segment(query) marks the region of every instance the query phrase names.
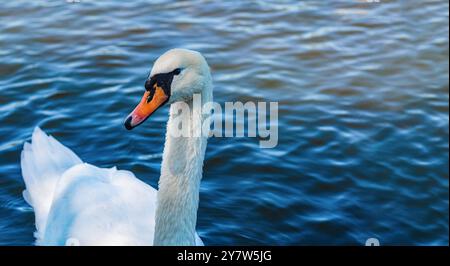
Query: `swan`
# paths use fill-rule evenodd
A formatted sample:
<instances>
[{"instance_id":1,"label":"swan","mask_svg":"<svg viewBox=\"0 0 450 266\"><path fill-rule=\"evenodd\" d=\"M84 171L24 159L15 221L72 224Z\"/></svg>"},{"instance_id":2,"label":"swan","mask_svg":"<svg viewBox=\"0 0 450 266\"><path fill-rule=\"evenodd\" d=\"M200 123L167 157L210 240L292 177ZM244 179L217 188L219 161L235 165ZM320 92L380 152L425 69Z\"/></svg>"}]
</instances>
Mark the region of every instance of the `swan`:
<instances>
[{"instance_id":1,"label":"swan","mask_svg":"<svg viewBox=\"0 0 450 266\"><path fill-rule=\"evenodd\" d=\"M193 137L176 137L168 132L178 126L176 122L182 104L192 106L194 95L200 95L202 103L212 102L212 81L209 67L204 57L198 52L185 49L172 49L161 55L155 62L148 78L145 83L145 92L140 102L125 120L125 127L130 130L144 122L152 113L165 104L170 104L158 191L140 180L131 172L114 168L100 168L84 162L72 151L37 127L33 131L31 143L25 142L21 155L21 169L26 188L23 192L23 197L34 210L36 230L34 234L37 245L204 245L195 230L199 197L199 189L205 152L207 143L207 134ZM187 116L183 117L183 122L191 131L200 125L195 120L205 121L211 114L205 114L192 108Z\"/></svg>"}]
</instances>

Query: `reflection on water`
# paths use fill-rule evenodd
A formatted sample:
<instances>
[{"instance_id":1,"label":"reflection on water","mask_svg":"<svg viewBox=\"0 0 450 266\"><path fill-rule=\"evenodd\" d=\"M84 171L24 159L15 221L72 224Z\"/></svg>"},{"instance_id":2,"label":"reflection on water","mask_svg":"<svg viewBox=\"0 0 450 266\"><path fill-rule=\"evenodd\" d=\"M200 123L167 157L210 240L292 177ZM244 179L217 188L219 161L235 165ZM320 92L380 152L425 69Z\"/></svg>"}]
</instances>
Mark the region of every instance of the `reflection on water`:
<instances>
[{"instance_id":1,"label":"reflection on water","mask_svg":"<svg viewBox=\"0 0 450 266\"><path fill-rule=\"evenodd\" d=\"M169 48L184 47L201 51L212 66L216 101L279 101L279 145L274 149L260 149L255 138L215 138L210 140L207 150L198 219L198 231L207 245L256 244L349 244L362 245L370 237L378 238L382 245L448 244L448 151L448 98L449 94L448 43L448 1L382 1L378 4L359 1L317 1L223 2L201 1L148 3L144 1L115 2L111 1L81 1L77 3L54 1L15 1L0 3L0 193L0 244L28 245L33 243L33 212L20 195L24 187L19 166L19 155L23 142L29 138L34 126L39 125L71 148L86 161L104 167L116 166L132 171L140 178L153 186L157 185L168 108L161 110L143 126L130 133L123 128L122 121L141 96L144 81L154 59Z\"/></svg>"}]
</instances>

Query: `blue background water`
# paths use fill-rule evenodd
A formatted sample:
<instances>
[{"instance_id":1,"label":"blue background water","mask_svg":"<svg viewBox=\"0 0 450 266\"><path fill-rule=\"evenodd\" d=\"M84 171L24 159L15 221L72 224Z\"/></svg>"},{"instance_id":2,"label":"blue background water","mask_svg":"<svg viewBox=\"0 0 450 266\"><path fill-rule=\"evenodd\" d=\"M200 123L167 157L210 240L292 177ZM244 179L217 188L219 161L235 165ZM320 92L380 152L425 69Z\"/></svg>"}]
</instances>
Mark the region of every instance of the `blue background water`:
<instances>
[{"instance_id":1,"label":"blue background water","mask_svg":"<svg viewBox=\"0 0 450 266\"><path fill-rule=\"evenodd\" d=\"M216 101L279 101L279 145L273 149L260 149L256 138L211 138L207 150L198 219L198 231L207 245L258 244L281 245L340 244L363 245L368 237L377 237L383 245L448 245L449 199L448 140L449 134L448 1L382 1L378 4L359 1L197 1L188 2L168 1L81 1L1 1L0 9L0 245L33 245L34 215L20 194L24 188L19 165L19 156L24 141L29 140L33 127L39 125L77 153L83 160L99 166L131 170L141 179L153 186L157 185L168 108L160 110L142 126L129 133L123 127L123 120L141 97L144 81L154 60L168 48L183 47L201 51L212 67Z\"/></svg>"}]
</instances>

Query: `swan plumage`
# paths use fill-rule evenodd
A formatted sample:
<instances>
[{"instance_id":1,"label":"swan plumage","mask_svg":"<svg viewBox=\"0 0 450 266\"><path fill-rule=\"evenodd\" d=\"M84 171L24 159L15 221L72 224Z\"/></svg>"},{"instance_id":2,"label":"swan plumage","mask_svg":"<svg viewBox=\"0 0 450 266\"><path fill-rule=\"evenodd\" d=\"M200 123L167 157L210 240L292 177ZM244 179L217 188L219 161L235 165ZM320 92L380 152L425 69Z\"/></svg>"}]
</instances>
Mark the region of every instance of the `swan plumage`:
<instances>
[{"instance_id":1,"label":"swan plumage","mask_svg":"<svg viewBox=\"0 0 450 266\"><path fill-rule=\"evenodd\" d=\"M33 207L36 218L36 244L41 245L152 245L154 233L157 190L138 179L132 172L114 168L100 168L82 161L75 153L52 137L44 133L40 128L36 127L32 135L31 143L25 143L22 153L21 164L22 172L26 187L23 193L25 199ZM201 240L196 234L196 245L203 245Z\"/></svg>"},{"instance_id":2,"label":"swan plumage","mask_svg":"<svg viewBox=\"0 0 450 266\"><path fill-rule=\"evenodd\" d=\"M177 127L175 120L181 103L193 104L194 94L199 94L203 103L212 101L212 83L208 65L200 53L183 49L172 49L160 56L155 63L146 83L144 96L138 105L125 121L125 128L131 129L141 124L161 106L167 103L171 105L169 113L158 191L140 180L131 172L114 168L100 168L84 162L72 151L37 127L32 134L31 143L25 143L21 156L22 174L26 187L23 193L24 198L35 210L36 244L43 245L204 245L195 230L199 197L199 187L202 176L202 167L208 137L173 137L168 131ZM210 117L193 108L185 117L186 127L193 131Z\"/></svg>"}]
</instances>

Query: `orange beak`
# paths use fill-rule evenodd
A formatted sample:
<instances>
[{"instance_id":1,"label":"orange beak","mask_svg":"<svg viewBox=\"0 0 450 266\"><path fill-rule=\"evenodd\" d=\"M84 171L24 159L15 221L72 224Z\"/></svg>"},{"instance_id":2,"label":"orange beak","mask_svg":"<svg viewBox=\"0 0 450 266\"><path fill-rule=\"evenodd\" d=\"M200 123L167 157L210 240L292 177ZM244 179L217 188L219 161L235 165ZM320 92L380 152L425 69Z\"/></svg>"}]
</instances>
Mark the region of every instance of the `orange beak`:
<instances>
[{"instance_id":1,"label":"orange beak","mask_svg":"<svg viewBox=\"0 0 450 266\"><path fill-rule=\"evenodd\" d=\"M127 118L125 122L125 127L130 130L144 122L147 118L153 114L157 109L166 103L169 98L161 87L160 87L155 83L152 91L146 91L143 96L140 102Z\"/></svg>"}]
</instances>

